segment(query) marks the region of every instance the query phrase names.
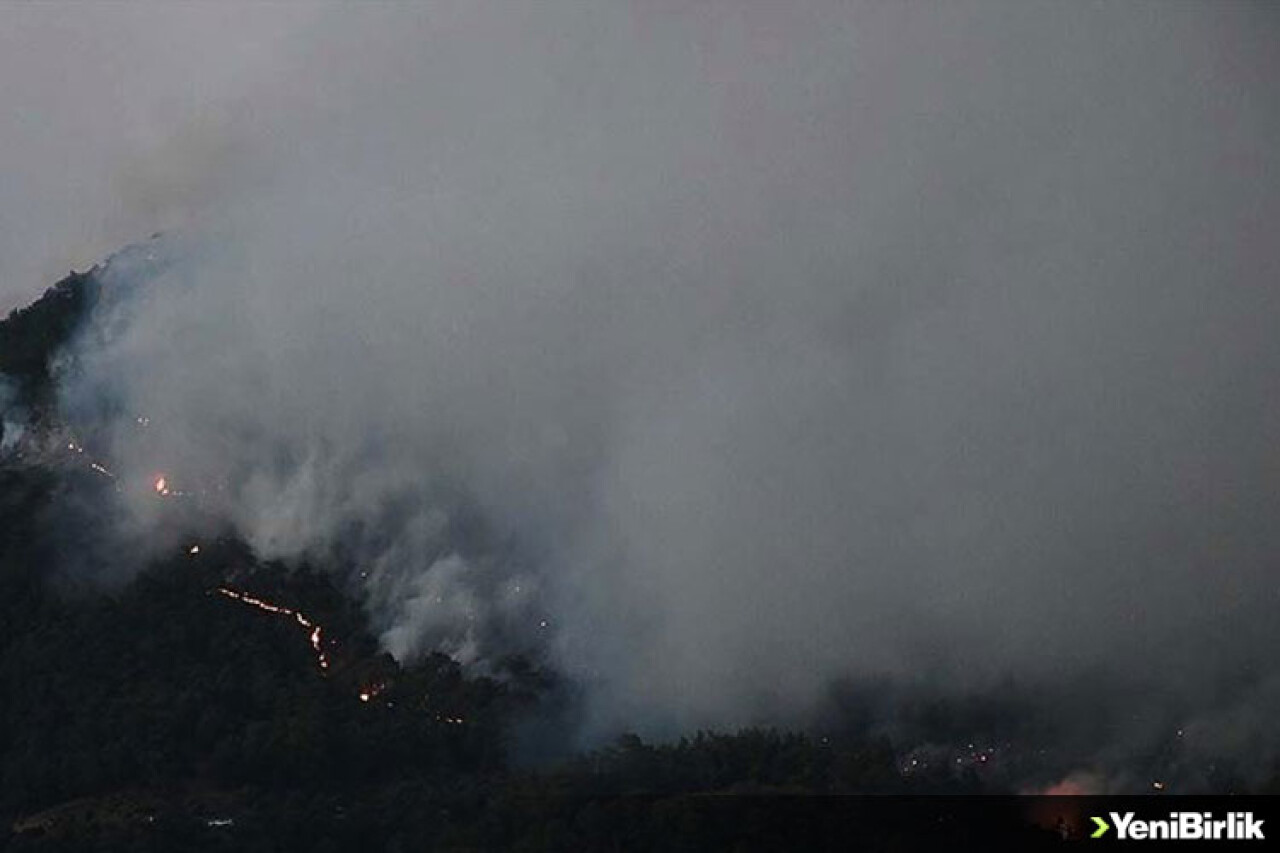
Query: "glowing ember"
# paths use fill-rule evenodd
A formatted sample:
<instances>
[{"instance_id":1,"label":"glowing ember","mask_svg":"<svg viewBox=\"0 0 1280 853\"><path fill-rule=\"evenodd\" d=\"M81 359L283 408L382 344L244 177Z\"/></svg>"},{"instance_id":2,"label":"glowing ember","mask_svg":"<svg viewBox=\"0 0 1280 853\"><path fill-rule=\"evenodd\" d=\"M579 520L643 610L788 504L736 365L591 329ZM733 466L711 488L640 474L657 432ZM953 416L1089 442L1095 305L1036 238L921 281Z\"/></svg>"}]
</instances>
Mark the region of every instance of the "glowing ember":
<instances>
[{"instance_id":1,"label":"glowing ember","mask_svg":"<svg viewBox=\"0 0 1280 853\"><path fill-rule=\"evenodd\" d=\"M103 465L96 461L89 460L89 467L96 472L104 476L114 479L115 475ZM85 448L74 440L69 440L66 446L67 450L81 456L86 454Z\"/></svg>"},{"instance_id":2,"label":"glowing ember","mask_svg":"<svg viewBox=\"0 0 1280 853\"><path fill-rule=\"evenodd\" d=\"M161 495L168 495L169 492L167 480L164 476L160 476L154 483L154 490Z\"/></svg>"},{"instance_id":3,"label":"glowing ember","mask_svg":"<svg viewBox=\"0 0 1280 853\"><path fill-rule=\"evenodd\" d=\"M310 642L317 656L321 669L328 669L328 664L327 659L323 649L322 629L317 624L313 629L310 635ZM300 622L304 622L304 618L298 613L298 618Z\"/></svg>"},{"instance_id":4,"label":"glowing ember","mask_svg":"<svg viewBox=\"0 0 1280 853\"><path fill-rule=\"evenodd\" d=\"M385 690L387 686L385 682L376 682L366 686L359 692L358 697L361 702L367 703L375 698Z\"/></svg>"},{"instance_id":5,"label":"glowing ember","mask_svg":"<svg viewBox=\"0 0 1280 853\"><path fill-rule=\"evenodd\" d=\"M327 671L329 667L329 660L323 649L323 636L322 627L311 620L299 611L271 603L225 587L220 587L216 590L224 596L264 611L280 615L291 616L302 626L310 630L309 640L317 657L318 664L321 670Z\"/></svg>"}]
</instances>

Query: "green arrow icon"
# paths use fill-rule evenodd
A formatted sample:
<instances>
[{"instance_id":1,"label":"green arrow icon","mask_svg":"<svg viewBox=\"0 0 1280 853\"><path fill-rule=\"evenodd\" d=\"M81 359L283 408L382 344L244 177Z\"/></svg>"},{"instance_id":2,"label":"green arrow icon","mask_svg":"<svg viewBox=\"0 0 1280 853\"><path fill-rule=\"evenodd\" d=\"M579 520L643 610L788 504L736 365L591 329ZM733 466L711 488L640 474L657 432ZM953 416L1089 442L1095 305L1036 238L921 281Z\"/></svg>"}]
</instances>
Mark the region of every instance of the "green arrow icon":
<instances>
[{"instance_id":1,"label":"green arrow icon","mask_svg":"<svg viewBox=\"0 0 1280 853\"><path fill-rule=\"evenodd\" d=\"M1095 822L1097 828L1090 837L1095 839L1099 838L1107 832L1110 828L1109 824L1103 819L1094 815L1091 819Z\"/></svg>"}]
</instances>

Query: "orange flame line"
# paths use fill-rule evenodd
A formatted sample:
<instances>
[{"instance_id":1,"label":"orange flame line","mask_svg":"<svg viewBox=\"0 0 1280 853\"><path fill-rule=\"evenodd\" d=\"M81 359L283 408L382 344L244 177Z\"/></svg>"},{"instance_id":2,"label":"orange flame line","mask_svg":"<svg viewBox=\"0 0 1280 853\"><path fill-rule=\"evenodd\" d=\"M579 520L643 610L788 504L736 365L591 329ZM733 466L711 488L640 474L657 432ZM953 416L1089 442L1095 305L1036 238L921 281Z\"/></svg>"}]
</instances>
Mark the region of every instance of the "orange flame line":
<instances>
[{"instance_id":1,"label":"orange flame line","mask_svg":"<svg viewBox=\"0 0 1280 853\"><path fill-rule=\"evenodd\" d=\"M224 587L218 587L216 591L226 597L270 613L287 616L292 616L302 627L310 629L310 643L316 655L320 668L327 671L329 667L328 657L323 648L323 631L322 627L305 616L302 612L268 602L259 598Z\"/></svg>"}]
</instances>

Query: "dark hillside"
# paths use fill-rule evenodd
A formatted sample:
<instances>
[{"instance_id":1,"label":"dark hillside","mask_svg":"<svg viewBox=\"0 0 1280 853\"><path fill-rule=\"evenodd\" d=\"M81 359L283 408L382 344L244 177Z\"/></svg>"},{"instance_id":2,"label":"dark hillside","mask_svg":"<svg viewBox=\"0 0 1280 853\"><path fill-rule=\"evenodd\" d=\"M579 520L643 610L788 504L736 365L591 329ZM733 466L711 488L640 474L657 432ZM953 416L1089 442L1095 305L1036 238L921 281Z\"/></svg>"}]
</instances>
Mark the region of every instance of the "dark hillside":
<instances>
[{"instance_id":1,"label":"dark hillside","mask_svg":"<svg viewBox=\"0 0 1280 853\"><path fill-rule=\"evenodd\" d=\"M51 361L72 336L96 303L101 289L98 267L83 273L73 272L44 293L38 300L29 306L13 310L0 325L0 373L15 384L19 392L19 401L29 406L40 407L49 403Z\"/></svg>"}]
</instances>

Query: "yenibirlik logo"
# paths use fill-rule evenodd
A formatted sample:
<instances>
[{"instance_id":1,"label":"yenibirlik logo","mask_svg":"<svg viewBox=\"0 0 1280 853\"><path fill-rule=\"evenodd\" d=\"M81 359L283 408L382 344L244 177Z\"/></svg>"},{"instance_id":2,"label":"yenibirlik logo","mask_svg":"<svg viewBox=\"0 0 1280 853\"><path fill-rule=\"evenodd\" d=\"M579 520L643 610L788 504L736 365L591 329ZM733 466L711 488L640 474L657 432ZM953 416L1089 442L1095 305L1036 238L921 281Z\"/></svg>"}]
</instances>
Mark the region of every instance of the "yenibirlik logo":
<instances>
[{"instance_id":1,"label":"yenibirlik logo","mask_svg":"<svg viewBox=\"0 0 1280 853\"><path fill-rule=\"evenodd\" d=\"M1123 813L1108 812L1119 840L1265 840L1262 819L1254 818L1252 812L1230 812L1224 818L1214 819L1213 812L1171 812L1168 819L1146 820L1136 818L1134 812ZM1094 815L1091 819L1097 827L1090 838L1103 838L1112 827L1105 819Z\"/></svg>"}]
</instances>

